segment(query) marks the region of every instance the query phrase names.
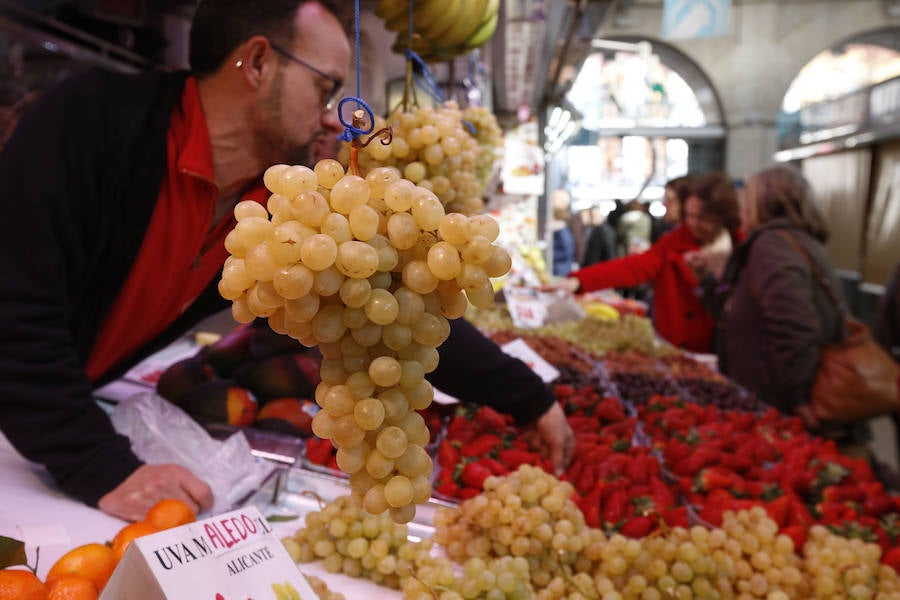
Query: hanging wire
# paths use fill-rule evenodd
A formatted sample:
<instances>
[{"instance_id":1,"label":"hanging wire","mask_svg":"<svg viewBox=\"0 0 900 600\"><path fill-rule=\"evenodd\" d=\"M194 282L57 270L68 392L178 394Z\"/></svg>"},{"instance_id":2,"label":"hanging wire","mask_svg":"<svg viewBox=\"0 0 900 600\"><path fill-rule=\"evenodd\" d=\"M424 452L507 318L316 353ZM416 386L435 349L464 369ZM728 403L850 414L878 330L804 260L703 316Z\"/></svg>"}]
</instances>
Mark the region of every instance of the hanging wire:
<instances>
[{"instance_id":1,"label":"hanging wire","mask_svg":"<svg viewBox=\"0 0 900 600\"><path fill-rule=\"evenodd\" d=\"M338 116L341 123L344 127L344 131L338 138L343 141L351 142L360 136L370 134L374 129L374 113L367 103L361 99L361 68L360 51L361 47L360 36L360 13L359 0L355 0L355 51L356 73L356 95L343 98L338 105ZM356 102L357 110L352 112L353 117L350 123L346 122L343 115L343 105L350 100ZM360 109L364 109L367 119L361 119ZM362 123L366 124L360 127Z\"/></svg>"}]
</instances>

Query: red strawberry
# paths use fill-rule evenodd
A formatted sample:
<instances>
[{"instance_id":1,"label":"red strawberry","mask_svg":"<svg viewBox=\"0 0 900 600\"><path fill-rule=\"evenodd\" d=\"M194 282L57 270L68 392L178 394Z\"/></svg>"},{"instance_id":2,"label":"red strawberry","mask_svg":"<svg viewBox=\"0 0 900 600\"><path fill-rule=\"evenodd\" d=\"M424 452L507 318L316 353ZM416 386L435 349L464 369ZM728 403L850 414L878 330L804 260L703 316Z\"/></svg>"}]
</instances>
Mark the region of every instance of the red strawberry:
<instances>
[{"instance_id":1,"label":"red strawberry","mask_svg":"<svg viewBox=\"0 0 900 600\"><path fill-rule=\"evenodd\" d=\"M663 519L669 527L688 527L687 507L682 506L677 507L673 507L667 510L663 514Z\"/></svg>"},{"instance_id":2,"label":"red strawberry","mask_svg":"<svg viewBox=\"0 0 900 600\"><path fill-rule=\"evenodd\" d=\"M511 423L511 417L500 413L488 406L482 405L474 415L473 420L477 427L478 431L485 432L501 432Z\"/></svg>"},{"instance_id":3,"label":"red strawberry","mask_svg":"<svg viewBox=\"0 0 900 600\"><path fill-rule=\"evenodd\" d=\"M501 449L498 453L498 460L511 470L516 470L521 464L538 464L540 461L540 455L537 453L514 449Z\"/></svg>"},{"instance_id":4,"label":"red strawberry","mask_svg":"<svg viewBox=\"0 0 900 600\"><path fill-rule=\"evenodd\" d=\"M438 464L445 469L451 469L460 462L460 455L456 446L445 438L441 443L438 450Z\"/></svg>"},{"instance_id":5,"label":"red strawberry","mask_svg":"<svg viewBox=\"0 0 900 600\"><path fill-rule=\"evenodd\" d=\"M883 492L880 494L866 498L863 503L862 509L865 514L875 517L879 517L893 510L893 500L890 496Z\"/></svg>"},{"instance_id":6,"label":"red strawberry","mask_svg":"<svg viewBox=\"0 0 900 600\"><path fill-rule=\"evenodd\" d=\"M784 534L791 538L794 543L795 552L801 553L806 542L808 529L805 527L797 525L792 525L781 529L780 533Z\"/></svg>"},{"instance_id":7,"label":"red strawberry","mask_svg":"<svg viewBox=\"0 0 900 600\"><path fill-rule=\"evenodd\" d=\"M791 500L787 495L782 495L765 504L764 506L770 518L781 528L787 524L791 506Z\"/></svg>"},{"instance_id":8,"label":"red strawberry","mask_svg":"<svg viewBox=\"0 0 900 600\"><path fill-rule=\"evenodd\" d=\"M729 489L732 485L734 481L733 473L727 469L716 467L709 467L702 470L693 483L696 490L708 492L717 489Z\"/></svg>"},{"instance_id":9,"label":"red strawberry","mask_svg":"<svg viewBox=\"0 0 900 600\"><path fill-rule=\"evenodd\" d=\"M473 497L479 495L482 491L481 489L469 487L464 487L459 490L458 496L461 500L465 500Z\"/></svg>"},{"instance_id":10,"label":"red strawberry","mask_svg":"<svg viewBox=\"0 0 900 600\"><path fill-rule=\"evenodd\" d=\"M642 538L648 535L654 529L654 523L649 517L643 516L635 516L627 519L623 525L619 529L619 533L625 536L633 538Z\"/></svg>"},{"instance_id":11,"label":"red strawberry","mask_svg":"<svg viewBox=\"0 0 900 600\"><path fill-rule=\"evenodd\" d=\"M460 481L466 486L480 490L483 489L484 480L493 474L487 467L476 462L468 462L464 467L460 475Z\"/></svg>"},{"instance_id":12,"label":"red strawberry","mask_svg":"<svg viewBox=\"0 0 900 600\"><path fill-rule=\"evenodd\" d=\"M623 490L617 490L608 498L603 508L602 515L604 523L608 526L616 526L626 517L628 506L628 496Z\"/></svg>"},{"instance_id":13,"label":"red strawberry","mask_svg":"<svg viewBox=\"0 0 900 600\"><path fill-rule=\"evenodd\" d=\"M501 444L501 440L497 435L491 434L482 434L471 441L460 446L460 455L467 457L477 457L487 455L495 454Z\"/></svg>"},{"instance_id":14,"label":"red strawberry","mask_svg":"<svg viewBox=\"0 0 900 600\"><path fill-rule=\"evenodd\" d=\"M900 547L895 547L886 553L882 558L881 562L886 565L890 567L900 576Z\"/></svg>"},{"instance_id":15,"label":"red strawberry","mask_svg":"<svg viewBox=\"0 0 900 600\"><path fill-rule=\"evenodd\" d=\"M506 466L494 459L489 457L484 456L479 458L477 462L482 465L488 468L492 475L498 476L502 475L506 475L509 471Z\"/></svg>"},{"instance_id":16,"label":"red strawberry","mask_svg":"<svg viewBox=\"0 0 900 600\"><path fill-rule=\"evenodd\" d=\"M461 415L453 418L448 426L447 435L449 439L458 441L464 444L472 441L476 435L475 426L469 419Z\"/></svg>"}]
</instances>

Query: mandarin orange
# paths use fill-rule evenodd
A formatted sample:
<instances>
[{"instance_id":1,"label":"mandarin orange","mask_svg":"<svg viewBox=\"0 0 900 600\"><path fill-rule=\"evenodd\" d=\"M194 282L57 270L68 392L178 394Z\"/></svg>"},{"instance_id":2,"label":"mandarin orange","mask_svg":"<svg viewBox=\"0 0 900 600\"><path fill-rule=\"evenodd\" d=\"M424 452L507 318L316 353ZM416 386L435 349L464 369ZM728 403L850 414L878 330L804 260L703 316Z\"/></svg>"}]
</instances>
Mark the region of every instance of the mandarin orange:
<instances>
[{"instance_id":1,"label":"mandarin orange","mask_svg":"<svg viewBox=\"0 0 900 600\"><path fill-rule=\"evenodd\" d=\"M155 526L160 531L190 523L196 521L196 515L189 505L180 500L169 498L160 501L150 508L144 520Z\"/></svg>"},{"instance_id":2,"label":"mandarin orange","mask_svg":"<svg viewBox=\"0 0 900 600\"><path fill-rule=\"evenodd\" d=\"M98 592L93 582L85 577L74 575L63 575L56 579L50 587L47 600L98 600Z\"/></svg>"},{"instance_id":3,"label":"mandarin orange","mask_svg":"<svg viewBox=\"0 0 900 600\"><path fill-rule=\"evenodd\" d=\"M52 586L55 580L65 575L77 575L92 581L98 592L102 592L103 588L112 574L118 561L114 552L111 548L103 544L95 543L90 543L74 548L58 559L50 569L46 577L46 584Z\"/></svg>"},{"instance_id":4,"label":"mandarin orange","mask_svg":"<svg viewBox=\"0 0 900 600\"><path fill-rule=\"evenodd\" d=\"M116 535L111 543L111 547L116 556L117 560L121 559L127 548L134 539L157 532L159 529L150 523L143 521L138 521L124 526Z\"/></svg>"},{"instance_id":5,"label":"mandarin orange","mask_svg":"<svg viewBox=\"0 0 900 600\"><path fill-rule=\"evenodd\" d=\"M48 594L47 588L43 582L30 571L18 569L5 569L0 571L0 600L47 600Z\"/></svg>"}]
</instances>

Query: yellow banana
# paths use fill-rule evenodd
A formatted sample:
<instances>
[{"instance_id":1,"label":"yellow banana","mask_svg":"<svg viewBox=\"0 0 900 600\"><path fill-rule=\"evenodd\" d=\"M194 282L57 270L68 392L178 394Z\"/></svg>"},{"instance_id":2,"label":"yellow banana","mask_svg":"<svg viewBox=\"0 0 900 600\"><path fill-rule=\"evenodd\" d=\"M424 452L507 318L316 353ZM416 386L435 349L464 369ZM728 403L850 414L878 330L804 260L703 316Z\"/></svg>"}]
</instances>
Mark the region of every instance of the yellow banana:
<instances>
[{"instance_id":1,"label":"yellow banana","mask_svg":"<svg viewBox=\"0 0 900 600\"><path fill-rule=\"evenodd\" d=\"M428 26L423 28L418 32L424 38L429 39L433 39L442 35L447 32L462 14L464 9L465 0L450 0L446 9L443 13L440 18L436 19Z\"/></svg>"},{"instance_id":2,"label":"yellow banana","mask_svg":"<svg viewBox=\"0 0 900 600\"><path fill-rule=\"evenodd\" d=\"M395 18L399 15L408 13L409 8L409 4L408 0L380 0L374 10L375 15L386 21Z\"/></svg>"},{"instance_id":3,"label":"yellow banana","mask_svg":"<svg viewBox=\"0 0 900 600\"><path fill-rule=\"evenodd\" d=\"M452 48L462 45L474 32L478 28L485 10L488 4L488 0L468 0L466 3L466 9L461 16L447 32L433 41L436 48Z\"/></svg>"},{"instance_id":4,"label":"yellow banana","mask_svg":"<svg viewBox=\"0 0 900 600\"><path fill-rule=\"evenodd\" d=\"M479 47L489 40L496 30L499 18L499 14L495 12L492 16L473 33L464 44L465 50L470 50Z\"/></svg>"},{"instance_id":5,"label":"yellow banana","mask_svg":"<svg viewBox=\"0 0 900 600\"><path fill-rule=\"evenodd\" d=\"M414 7L413 14L413 18L414 32L421 33L421 31L433 25L434 22L441 19L441 15L446 13L447 0L430 0Z\"/></svg>"}]
</instances>

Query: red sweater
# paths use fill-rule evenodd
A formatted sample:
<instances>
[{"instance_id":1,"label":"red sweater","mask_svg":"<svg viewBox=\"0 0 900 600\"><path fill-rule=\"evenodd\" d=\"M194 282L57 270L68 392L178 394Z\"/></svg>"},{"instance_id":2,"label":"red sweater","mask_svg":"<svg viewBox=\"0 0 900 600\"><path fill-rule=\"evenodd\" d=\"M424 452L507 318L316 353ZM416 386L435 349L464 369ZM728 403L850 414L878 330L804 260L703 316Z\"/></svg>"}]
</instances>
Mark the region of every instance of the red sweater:
<instances>
[{"instance_id":1,"label":"red sweater","mask_svg":"<svg viewBox=\"0 0 900 600\"><path fill-rule=\"evenodd\" d=\"M645 252L592 265L569 274L580 281L582 292L610 288L627 288L652 281L654 294L653 311L655 326L660 335L675 346L694 352L710 353L714 321L713 317L702 305L695 291L699 281L683 260L683 253L700 249L687 227L682 224L663 236Z\"/></svg>"}]
</instances>

